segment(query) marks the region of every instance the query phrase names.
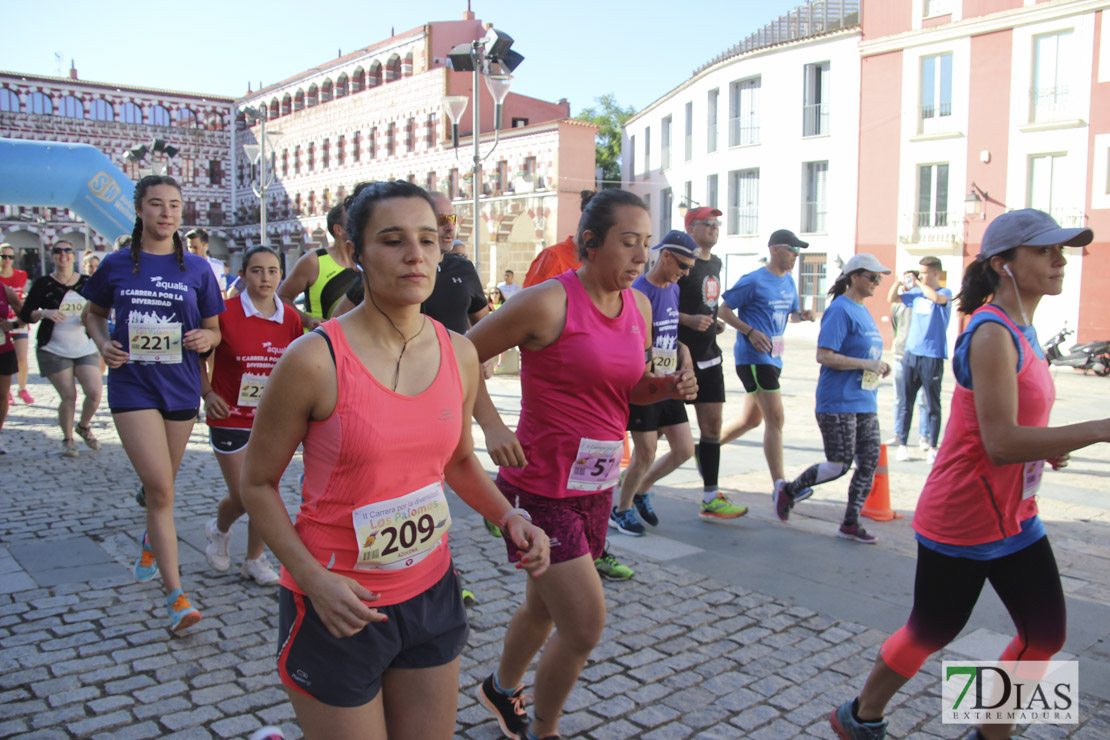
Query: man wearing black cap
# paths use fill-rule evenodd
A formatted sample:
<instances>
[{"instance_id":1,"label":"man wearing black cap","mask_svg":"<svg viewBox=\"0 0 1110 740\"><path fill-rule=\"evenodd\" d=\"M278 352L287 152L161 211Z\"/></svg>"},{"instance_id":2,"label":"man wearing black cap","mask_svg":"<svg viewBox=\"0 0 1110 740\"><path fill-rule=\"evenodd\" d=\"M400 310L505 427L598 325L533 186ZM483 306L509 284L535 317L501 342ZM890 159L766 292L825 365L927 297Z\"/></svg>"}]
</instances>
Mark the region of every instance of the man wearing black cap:
<instances>
[{"instance_id":1,"label":"man wearing black cap","mask_svg":"<svg viewBox=\"0 0 1110 740\"><path fill-rule=\"evenodd\" d=\"M686 345L690 352L699 389L694 405L701 439L695 449L699 470L703 479L703 500L700 515L706 518L735 518L747 513L747 507L732 504L718 489L722 411L725 398L722 357L715 335L724 329L717 321L720 292L721 260L710 252L719 239L721 210L701 206L687 211L685 218L686 230L698 247L697 258L689 273L679 280L679 318L678 341Z\"/></svg>"},{"instance_id":2,"label":"man wearing black cap","mask_svg":"<svg viewBox=\"0 0 1110 740\"><path fill-rule=\"evenodd\" d=\"M642 536L646 530L636 514L654 527L659 523L650 502L649 490L654 483L675 470L693 454L693 443L685 405L678 400L666 400L648 405L630 404L628 427L633 443L633 453L621 482L619 504L611 511L610 526L627 535ZM656 257L653 267L631 285L649 298L652 309L652 371L662 375L693 368L689 352L678 340L678 289L676 282L694 266L697 245L688 234L676 230L668 233L652 251ZM655 459L659 433L666 437L671 450L661 458Z\"/></svg>"},{"instance_id":3,"label":"man wearing black cap","mask_svg":"<svg viewBox=\"0 0 1110 740\"><path fill-rule=\"evenodd\" d=\"M785 485L782 435L784 416L779 384L784 346L784 332L788 322L813 321L815 317L813 310L801 310L792 273L799 251L810 246L789 230L781 229L773 233L768 241L769 257L768 264L744 276L722 296L727 308L737 312L737 322L728 321L738 330L734 351L736 371L747 392L743 414L725 424L721 443L729 443L764 422L764 452L775 489ZM796 500L807 498L806 492L798 492Z\"/></svg>"}]
</instances>

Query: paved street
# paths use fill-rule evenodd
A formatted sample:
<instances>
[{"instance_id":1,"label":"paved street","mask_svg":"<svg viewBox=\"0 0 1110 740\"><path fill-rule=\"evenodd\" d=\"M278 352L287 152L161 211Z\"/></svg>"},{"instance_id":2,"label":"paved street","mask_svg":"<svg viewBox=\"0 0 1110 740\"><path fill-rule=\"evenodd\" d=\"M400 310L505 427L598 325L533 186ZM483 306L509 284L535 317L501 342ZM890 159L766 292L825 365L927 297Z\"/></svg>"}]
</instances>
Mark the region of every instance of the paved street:
<instances>
[{"instance_id":1,"label":"paved street","mask_svg":"<svg viewBox=\"0 0 1110 740\"><path fill-rule=\"evenodd\" d=\"M606 583L609 617L605 634L568 703L563 735L586 738L831 738L826 715L860 688L880 643L906 619L911 599L915 545L908 521L928 469L919 452L909 464L890 461L891 501L906 519L865 525L881 538L872 548L836 539L834 535L844 503L847 479L825 485L783 525L770 509L770 482L759 445L761 429L722 451L722 486L752 510L741 520L707 523L695 516L701 485L691 461L657 489L656 506L662 522L643 539L612 535L611 550L637 571L631 582ZM177 515L183 582L205 618L182 638L168 635L160 586L135 583L130 573L144 516L131 498L136 482L105 410L96 419L103 450L63 460L55 416L56 394L37 376L31 388L37 404L13 406L2 436L10 454L0 457L0 737L242 738L264 723L280 725L287 738L301 737L275 669L276 592L238 578L246 528L237 524L230 573L211 574L203 558L203 525L225 489L202 425L195 430L178 479ZM1080 660L1081 724L1024 728L1022 737L1110 738L1110 502L1106 494L1110 447L1104 445L1077 452L1068 471L1046 475L1040 506L1064 576L1070 631L1064 653ZM487 534L478 516L456 504L451 547L464 582L477 593L470 646L463 656L457 736L485 740L501 736L473 696L475 686L495 667L508 618L521 599L524 575L503 563L503 546ZM784 389L787 470L792 476L821 458L821 442L812 413L816 369L813 340L788 336ZM966 731L939 722L939 660L935 657L896 700L891 715L891 737L964 737ZM944 656L992 660L1009 638L1012 625L989 588L964 632ZM1056 423L1105 415L1110 380L1067 373L1058 374ZM489 387L506 417L514 420L520 397L517 378L498 376ZM283 478L282 494L295 513L299 456ZM738 379L729 373L726 417L739 411L742 400ZM893 396L888 382L880 392L880 406L887 410ZM889 436L891 413L882 415L884 437Z\"/></svg>"}]
</instances>

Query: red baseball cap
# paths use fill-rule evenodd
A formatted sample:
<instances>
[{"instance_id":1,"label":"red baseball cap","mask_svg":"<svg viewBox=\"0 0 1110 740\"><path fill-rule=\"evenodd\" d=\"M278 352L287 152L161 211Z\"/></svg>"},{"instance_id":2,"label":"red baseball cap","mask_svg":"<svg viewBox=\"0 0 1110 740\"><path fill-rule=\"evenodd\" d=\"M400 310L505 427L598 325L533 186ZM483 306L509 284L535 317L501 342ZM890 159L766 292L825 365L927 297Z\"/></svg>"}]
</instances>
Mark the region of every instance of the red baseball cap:
<instances>
[{"instance_id":1,"label":"red baseball cap","mask_svg":"<svg viewBox=\"0 0 1110 740\"><path fill-rule=\"evenodd\" d=\"M700 207L687 210L685 217L685 226L688 231L693 221L697 220L701 220L722 216L722 211L714 208L706 207Z\"/></svg>"}]
</instances>

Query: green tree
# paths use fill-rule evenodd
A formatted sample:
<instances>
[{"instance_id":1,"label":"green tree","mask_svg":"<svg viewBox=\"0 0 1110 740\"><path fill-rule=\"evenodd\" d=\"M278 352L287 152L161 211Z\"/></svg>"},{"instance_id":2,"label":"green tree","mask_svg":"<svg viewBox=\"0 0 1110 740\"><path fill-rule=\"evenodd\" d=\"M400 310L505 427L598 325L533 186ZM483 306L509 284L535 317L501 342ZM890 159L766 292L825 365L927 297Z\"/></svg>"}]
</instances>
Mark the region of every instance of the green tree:
<instances>
[{"instance_id":1,"label":"green tree","mask_svg":"<svg viewBox=\"0 0 1110 740\"><path fill-rule=\"evenodd\" d=\"M596 166L602 168L602 188L615 188L621 185L621 145L622 126L635 112L634 108L620 106L613 93L607 93L595 99L596 106L585 108L576 118L600 126L596 136Z\"/></svg>"}]
</instances>

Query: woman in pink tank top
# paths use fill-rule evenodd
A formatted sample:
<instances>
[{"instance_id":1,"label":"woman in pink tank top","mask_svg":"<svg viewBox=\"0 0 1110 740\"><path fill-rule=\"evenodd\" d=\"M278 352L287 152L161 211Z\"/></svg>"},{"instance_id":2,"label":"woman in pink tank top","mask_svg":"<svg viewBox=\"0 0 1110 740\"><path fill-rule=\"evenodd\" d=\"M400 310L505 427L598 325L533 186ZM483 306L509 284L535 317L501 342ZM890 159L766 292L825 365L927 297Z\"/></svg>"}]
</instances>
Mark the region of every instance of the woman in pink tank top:
<instances>
[{"instance_id":1,"label":"woman in pink tank top","mask_svg":"<svg viewBox=\"0 0 1110 740\"><path fill-rule=\"evenodd\" d=\"M507 737L555 737L563 705L602 631L605 620L604 596L594 562L601 554L619 468L629 403L648 404L667 398L693 400L697 384L689 371L658 377L650 375L646 352L651 343L651 307L646 296L629 288L643 269L652 233L647 209L640 197L622 190L604 190L585 202L577 236L582 267L522 291L467 333L484 361L518 345L521 351L521 416L515 435L506 428L484 392L475 411L493 460L501 466L498 486L507 499L526 509L552 539L551 566L544 575L528 581L524 601L510 622L499 667L478 689L478 700L493 713ZM541 648L545 648L536 669L535 719L530 731L521 683L527 668ZM509 560L515 560L514 548L509 546Z\"/></svg>"},{"instance_id":2,"label":"woman in pink tank top","mask_svg":"<svg viewBox=\"0 0 1110 740\"><path fill-rule=\"evenodd\" d=\"M279 594L279 673L307 738L385 737L400 732L410 737L451 738L455 728L460 656L468 635L466 616L447 545L451 519L445 496L445 482L470 506L506 531L521 559L521 568L538 577L549 563L547 536L500 495L474 455L469 423L480 375L472 343L420 313L420 304L431 295L439 253L434 207L427 193L413 184L400 182L367 184L357 189L348 206L347 235L364 278L367 299L356 309L292 343L269 376L255 419L242 474L241 497L253 523L283 566ZM293 525L278 491L279 481L298 445L303 443L305 468L301 508Z\"/></svg>"},{"instance_id":3,"label":"woman in pink tank top","mask_svg":"<svg viewBox=\"0 0 1110 740\"><path fill-rule=\"evenodd\" d=\"M1064 246L1085 246L1094 239L1090 228L1062 228L1045 212L1027 209L1002 214L986 229L977 261L966 268L958 309L972 317L957 343L952 365L958 383L942 445L920 498L913 522L919 542L913 606L908 622L883 644L862 693L833 712L830 721L839 738L883 738L886 732L885 707L901 687L913 677L931 655L948 645L964 628L985 583L989 581L1013 619L1017 633L999 658L1014 679L1018 662L1047 661L1064 646L1067 612L1056 562L1034 500L1046 462L1053 470L1065 466L1071 451L1110 439L1110 419L1056 427L1047 426L1055 392L1045 359L1038 348L1031 318L1042 297L1061 294L1065 267ZM975 738L1010 738L1012 724L980 724ZM1020 676L1040 678L1037 666L1026 666ZM1034 694L1035 686L1024 686L1026 697Z\"/></svg>"}]
</instances>

